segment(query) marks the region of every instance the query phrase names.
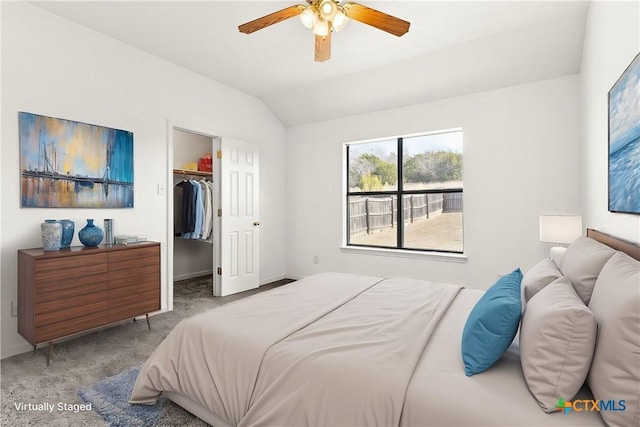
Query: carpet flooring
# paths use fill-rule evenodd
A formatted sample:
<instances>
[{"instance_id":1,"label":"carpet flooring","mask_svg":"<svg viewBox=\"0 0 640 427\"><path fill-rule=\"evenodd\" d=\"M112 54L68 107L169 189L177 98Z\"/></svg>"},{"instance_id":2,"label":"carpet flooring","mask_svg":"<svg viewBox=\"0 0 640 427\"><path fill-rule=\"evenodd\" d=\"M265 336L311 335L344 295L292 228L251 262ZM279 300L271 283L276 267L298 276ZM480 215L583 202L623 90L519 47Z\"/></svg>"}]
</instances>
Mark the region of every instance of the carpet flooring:
<instances>
[{"instance_id":1,"label":"carpet flooring","mask_svg":"<svg viewBox=\"0 0 640 427\"><path fill-rule=\"evenodd\" d=\"M50 366L46 365L47 346L43 346L35 351L22 354L0 361L0 426L105 426L105 421L94 410L85 410L84 403L78 396L78 391L108 377L128 371L132 368L142 365L149 355L177 324L182 319L226 303L291 282L287 279L262 286L258 289L224 297L213 297L211 278L205 277L174 283L174 311L151 316L151 331L149 332L145 321L131 321L55 344ZM171 406L154 426L206 426L206 424L171 402Z\"/></svg>"}]
</instances>

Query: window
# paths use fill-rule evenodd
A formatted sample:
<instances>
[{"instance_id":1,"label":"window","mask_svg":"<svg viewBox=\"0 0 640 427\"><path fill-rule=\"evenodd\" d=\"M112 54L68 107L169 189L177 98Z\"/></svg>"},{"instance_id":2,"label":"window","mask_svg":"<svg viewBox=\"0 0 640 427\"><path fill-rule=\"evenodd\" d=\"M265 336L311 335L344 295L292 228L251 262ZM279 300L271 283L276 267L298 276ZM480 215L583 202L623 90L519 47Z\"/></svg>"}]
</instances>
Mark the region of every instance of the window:
<instances>
[{"instance_id":1,"label":"window","mask_svg":"<svg viewBox=\"0 0 640 427\"><path fill-rule=\"evenodd\" d=\"M346 200L347 212L346 241L349 246L357 246L457 253L463 253L463 190L462 167L463 139L462 129L368 142L351 143L346 145L347 183Z\"/></svg>"}]
</instances>

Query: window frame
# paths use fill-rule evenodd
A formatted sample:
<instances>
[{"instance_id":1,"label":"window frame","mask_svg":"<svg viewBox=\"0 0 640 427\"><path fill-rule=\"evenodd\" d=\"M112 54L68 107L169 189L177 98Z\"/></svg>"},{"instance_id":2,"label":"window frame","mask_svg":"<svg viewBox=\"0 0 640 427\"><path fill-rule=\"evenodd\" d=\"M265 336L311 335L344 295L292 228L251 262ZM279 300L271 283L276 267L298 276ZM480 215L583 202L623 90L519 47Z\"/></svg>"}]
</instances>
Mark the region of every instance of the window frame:
<instances>
[{"instance_id":1,"label":"window frame","mask_svg":"<svg viewBox=\"0 0 640 427\"><path fill-rule=\"evenodd\" d=\"M343 228L345 232L343 238L344 244L343 249L385 250L391 252L400 252L404 251L437 255L459 257L464 256L464 220L462 226L463 230L462 251L441 249L403 247L404 238L404 212L403 200L405 195L457 193L464 194L464 160L463 164L463 186L459 188L450 188L415 190L404 190L403 173L404 139L413 137L435 135L448 133L459 132L464 136L462 127L443 130L395 137L381 138L370 140L349 142L344 144L345 172L344 186L346 190L343 199L345 203L345 218L343 222ZM350 146L358 144L389 141L395 139L397 146L397 184L395 190L367 191L351 192L349 186ZM396 220L396 246L391 246L372 245L351 243L350 222L350 210L349 201L352 196L396 196L396 217L392 221ZM464 203L463 201L462 214L464 218Z\"/></svg>"}]
</instances>

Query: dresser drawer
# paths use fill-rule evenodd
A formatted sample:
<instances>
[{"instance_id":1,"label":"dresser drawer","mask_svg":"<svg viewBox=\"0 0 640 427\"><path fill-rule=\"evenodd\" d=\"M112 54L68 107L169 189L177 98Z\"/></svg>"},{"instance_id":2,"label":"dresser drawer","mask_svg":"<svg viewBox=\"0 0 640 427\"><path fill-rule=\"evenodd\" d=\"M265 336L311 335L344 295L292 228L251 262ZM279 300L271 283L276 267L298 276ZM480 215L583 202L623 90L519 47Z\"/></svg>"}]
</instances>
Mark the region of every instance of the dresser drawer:
<instances>
[{"instance_id":1,"label":"dresser drawer","mask_svg":"<svg viewBox=\"0 0 640 427\"><path fill-rule=\"evenodd\" d=\"M71 320L88 314L93 312L106 310L107 302L107 293L104 289L103 291L83 295L79 295L64 301L52 301L36 304L35 309L35 319L37 325L61 322L67 320Z\"/></svg>"},{"instance_id":2,"label":"dresser drawer","mask_svg":"<svg viewBox=\"0 0 640 427\"><path fill-rule=\"evenodd\" d=\"M125 286L133 285L144 282L151 281L158 283L160 270L158 264L154 265L114 271L109 271L108 277L110 289Z\"/></svg>"},{"instance_id":3,"label":"dresser drawer","mask_svg":"<svg viewBox=\"0 0 640 427\"><path fill-rule=\"evenodd\" d=\"M96 274L75 278L69 278L52 280L40 283L36 288L34 297L37 304L49 301L65 301L75 297L96 292L106 291L107 287L107 274L94 275Z\"/></svg>"},{"instance_id":4,"label":"dresser drawer","mask_svg":"<svg viewBox=\"0 0 640 427\"><path fill-rule=\"evenodd\" d=\"M143 247L124 250L114 251L108 254L109 270L119 270L151 265L159 265L159 247Z\"/></svg>"},{"instance_id":5,"label":"dresser drawer","mask_svg":"<svg viewBox=\"0 0 640 427\"><path fill-rule=\"evenodd\" d=\"M92 255L80 255L41 260L36 261L35 266L35 279L39 284L51 281L68 280L74 278L79 278L90 275L103 274L107 272L107 253L97 253Z\"/></svg>"},{"instance_id":6,"label":"dresser drawer","mask_svg":"<svg viewBox=\"0 0 640 427\"><path fill-rule=\"evenodd\" d=\"M108 322L115 322L136 317L142 314L154 312L160 309L160 297L158 292L157 296L150 292L142 297L144 298L135 300L132 299L117 306L110 306L107 312L107 318Z\"/></svg>"},{"instance_id":7,"label":"dresser drawer","mask_svg":"<svg viewBox=\"0 0 640 427\"><path fill-rule=\"evenodd\" d=\"M52 323L36 326L35 341L37 343L50 341L62 337L105 325L106 321L106 303L101 307L98 303L94 308L99 310L71 319L68 319L62 322Z\"/></svg>"}]
</instances>

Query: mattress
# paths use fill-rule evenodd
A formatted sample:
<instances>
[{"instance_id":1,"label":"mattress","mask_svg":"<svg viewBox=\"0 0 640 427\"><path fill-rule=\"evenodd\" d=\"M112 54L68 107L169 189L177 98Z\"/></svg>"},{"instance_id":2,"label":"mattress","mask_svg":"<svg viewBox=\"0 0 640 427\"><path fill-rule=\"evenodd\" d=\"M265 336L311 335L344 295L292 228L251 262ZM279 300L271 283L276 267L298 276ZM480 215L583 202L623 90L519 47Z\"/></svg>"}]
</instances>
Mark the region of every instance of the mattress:
<instances>
[{"instance_id":1,"label":"mattress","mask_svg":"<svg viewBox=\"0 0 640 427\"><path fill-rule=\"evenodd\" d=\"M485 372L469 377L465 375L461 356L461 336L468 314L484 292L477 290L463 289L447 312L426 348L408 388L401 424L405 427L414 426L449 426L453 427L472 426L604 426L603 421L597 412L573 411L565 415L561 412L545 414L531 394L525 380L520 363L518 347L518 336L498 362ZM584 387L574 399L593 399L588 387Z\"/></svg>"},{"instance_id":2,"label":"mattress","mask_svg":"<svg viewBox=\"0 0 640 427\"><path fill-rule=\"evenodd\" d=\"M536 426L603 425L598 413L545 414L529 392L520 367L517 348L514 344L496 365L482 374L466 378L461 358L460 338L468 313L483 293L451 285L411 279L390 279L333 273L324 273L229 304L183 321L152 354L141 370L131 398L132 403L153 404L161 393L209 423L224 426L319 425L444 426Z\"/></svg>"}]
</instances>

